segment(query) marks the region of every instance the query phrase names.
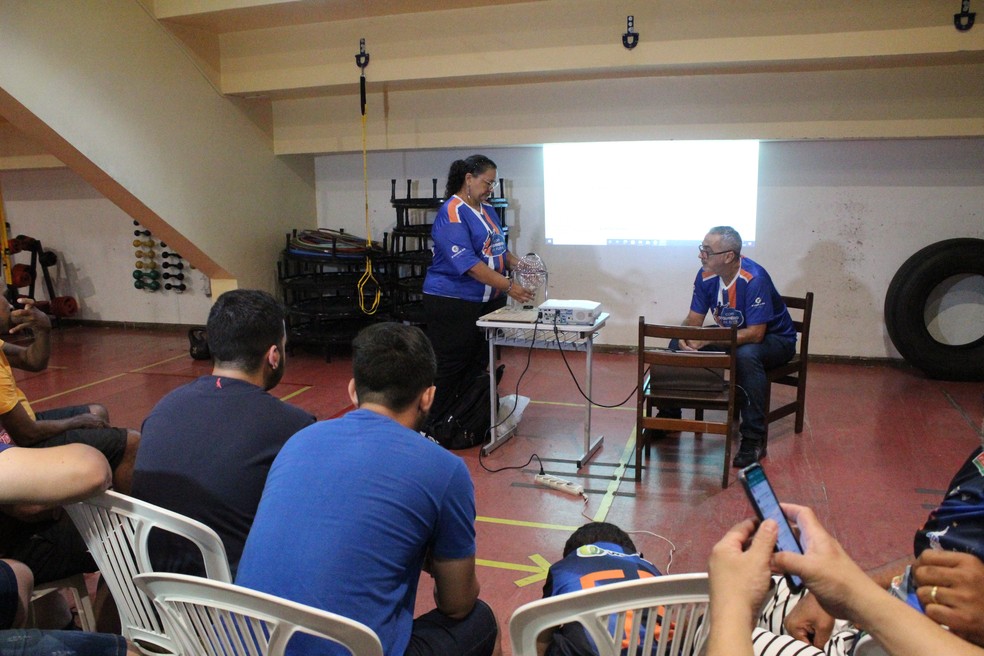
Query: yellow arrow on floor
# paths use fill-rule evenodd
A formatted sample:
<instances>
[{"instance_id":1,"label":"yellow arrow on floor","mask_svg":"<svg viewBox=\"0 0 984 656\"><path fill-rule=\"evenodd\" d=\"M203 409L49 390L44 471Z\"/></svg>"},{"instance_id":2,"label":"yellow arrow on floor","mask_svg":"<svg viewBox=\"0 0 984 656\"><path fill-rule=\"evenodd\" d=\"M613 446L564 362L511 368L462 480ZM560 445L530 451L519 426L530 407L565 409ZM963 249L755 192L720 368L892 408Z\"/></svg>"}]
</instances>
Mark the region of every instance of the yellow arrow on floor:
<instances>
[{"instance_id":1,"label":"yellow arrow on floor","mask_svg":"<svg viewBox=\"0 0 984 656\"><path fill-rule=\"evenodd\" d=\"M546 579L550 563L539 554L534 554L528 557L535 565L528 565L517 563L479 559L475 561L477 565L532 573L531 575L515 581L516 587L524 587L535 582L542 581Z\"/></svg>"}]
</instances>

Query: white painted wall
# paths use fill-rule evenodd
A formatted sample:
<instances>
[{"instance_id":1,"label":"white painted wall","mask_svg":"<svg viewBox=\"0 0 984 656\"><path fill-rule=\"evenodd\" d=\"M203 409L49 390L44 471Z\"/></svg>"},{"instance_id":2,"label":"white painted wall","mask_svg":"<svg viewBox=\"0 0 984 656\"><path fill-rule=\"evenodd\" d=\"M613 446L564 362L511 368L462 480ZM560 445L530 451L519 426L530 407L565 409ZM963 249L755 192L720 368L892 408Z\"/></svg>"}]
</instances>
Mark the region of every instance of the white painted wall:
<instances>
[{"instance_id":1,"label":"white painted wall","mask_svg":"<svg viewBox=\"0 0 984 656\"><path fill-rule=\"evenodd\" d=\"M309 162L273 155L269 138L242 110L208 83L169 33L138 2L38 2L0 3L0 104L13 124L36 139L114 203L139 217L225 286L276 288L275 267L283 232L299 222L314 221L313 185ZM128 320L124 313L108 311L113 302L105 303L109 320ZM116 233L98 234L98 239L117 240ZM80 221L75 228L88 231L90 226Z\"/></svg>"},{"instance_id":2,"label":"white painted wall","mask_svg":"<svg viewBox=\"0 0 984 656\"><path fill-rule=\"evenodd\" d=\"M212 300L206 296L207 279L198 271L183 270L188 290L182 293L162 290L153 293L134 288L132 275L136 248L132 246L134 226L131 218L68 168L45 170L1 172L0 180L6 215L13 235L24 234L40 239L45 249L58 254L58 265L50 270L56 296L73 296L79 301L80 311L76 318L120 322L179 324L205 324ZM42 299L48 297L40 277L36 286L37 298ZM14 263L30 264L30 255L21 253L14 256ZM157 246L159 264L161 248Z\"/></svg>"},{"instance_id":3,"label":"white painted wall","mask_svg":"<svg viewBox=\"0 0 984 656\"><path fill-rule=\"evenodd\" d=\"M770 142L761 148L758 241L744 253L766 266L782 293L800 295L811 289L816 295L811 351L818 354L867 357L900 357L888 339L883 319L884 294L894 274L905 259L927 244L951 237L984 237L984 139ZM417 180L414 196L430 196L432 177L438 177L438 193L442 195L448 166L453 159L481 151L497 162L510 204L511 247L518 253L536 251L548 265L551 298L585 298L602 301L613 317L600 339L604 344L635 344L637 318L641 313L651 322L678 322L687 314L692 280L699 265L695 252L667 248L555 246L543 244L542 151L536 147L514 148L374 152L369 154L370 230L375 239L395 225L395 214L390 204L390 178L398 178L397 195L404 196L406 178ZM362 154L324 155L316 159L318 226L344 229L365 236ZM624 198L612 199L613 207L646 201L643 190L627 189ZM577 163L571 162L572 194L590 194L590 186L577 187Z\"/></svg>"}]
</instances>

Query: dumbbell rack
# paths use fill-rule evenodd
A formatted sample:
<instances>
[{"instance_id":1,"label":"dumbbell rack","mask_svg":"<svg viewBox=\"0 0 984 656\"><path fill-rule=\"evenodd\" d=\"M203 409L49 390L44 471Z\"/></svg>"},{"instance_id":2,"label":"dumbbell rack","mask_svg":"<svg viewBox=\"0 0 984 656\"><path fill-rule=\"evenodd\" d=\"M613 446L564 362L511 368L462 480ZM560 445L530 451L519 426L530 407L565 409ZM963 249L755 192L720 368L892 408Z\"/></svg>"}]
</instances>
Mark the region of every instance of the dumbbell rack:
<instances>
[{"instance_id":1,"label":"dumbbell rack","mask_svg":"<svg viewBox=\"0 0 984 656\"><path fill-rule=\"evenodd\" d=\"M135 219L132 224L137 228L132 232L135 238L131 244L137 249L134 254L136 258L132 274L134 288L148 292L155 292L162 290L183 293L190 288L186 283L185 269L187 265L183 260L182 256L172 250L162 250L160 254L161 262L157 261L158 254L155 248L167 249L167 245L162 241L155 240L150 230L143 229Z\"/></svg>"},{"instance_id":2,"label":"dumbbell rack","mask_svg":"<svg viewBox=\"0 0 984 656\"><path fill-rule=\"evenodd\" d=\"M49 270L49 268L57 265L58 257L53 251L46 251L38 238L19 235L7 242L7 250L10 255L28 251L31 255L30 264L16 264L11 267L11 287L15 290L28 286L27 298L36 298L36 286L38 278L38 266L40 266L48 301L36 301L35 306L57 319L74 316L78 310L78 301L72 296L55 296L54 288ZM17 292L17 296L23 295Z\"/></svg>"}]
</instances>

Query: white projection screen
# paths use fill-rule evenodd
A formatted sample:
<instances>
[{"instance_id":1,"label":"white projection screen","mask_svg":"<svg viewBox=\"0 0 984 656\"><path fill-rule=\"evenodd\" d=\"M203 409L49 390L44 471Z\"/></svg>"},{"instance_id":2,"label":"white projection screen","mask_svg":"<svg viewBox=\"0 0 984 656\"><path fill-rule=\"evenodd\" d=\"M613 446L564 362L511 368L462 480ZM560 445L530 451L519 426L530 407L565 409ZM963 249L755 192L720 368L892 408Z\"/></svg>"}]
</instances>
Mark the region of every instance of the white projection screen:
<instances>
[{"instance_id":1,"label":"white projection screen","mask_svg":"<svg viewBox=\"0 0 984 656\"><path fill-rule=\"evenodd\" d=\"M546 243L561 245L617 245L664 246L676 243L691 245L702 240L708 228L719 225L731 225L740 233L745 244L754 244L757 212L759 141L650 141L548 144L543 145L545 221Z\"/></svg>"}]
</instances>

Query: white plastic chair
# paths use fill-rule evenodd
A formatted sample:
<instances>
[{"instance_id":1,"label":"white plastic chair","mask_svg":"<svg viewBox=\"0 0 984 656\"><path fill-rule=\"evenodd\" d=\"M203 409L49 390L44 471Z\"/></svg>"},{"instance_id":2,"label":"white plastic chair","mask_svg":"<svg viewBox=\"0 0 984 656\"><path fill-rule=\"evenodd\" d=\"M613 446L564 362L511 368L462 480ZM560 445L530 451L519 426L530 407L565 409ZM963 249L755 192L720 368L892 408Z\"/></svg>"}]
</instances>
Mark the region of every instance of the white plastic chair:
<instances>
[{"instance_id":1,"label":"white plastic chair","mask_svg":"<svg viewBox=\"0 0 984 656\"><path fill-rule=\"evenodd\" d=\"M356 656L383 656L381 642L372 629L356 621L329 612L235 585L179 574L143 574L135 577L136 586L153 600L160 611L167 630L185 656L281 656L292 636L302 633L330 640L343 646Z\"/></svg>"},{"instance_id":2,"label":"white plastic chair","mask_svg":"<svg viewBox=\"0 0 984 656\"><path fill-rule=\"evenodd\" d=\"M148 654L164 652L177 653L173 642L164 629L151 601L133 584L133 577L139 574L153 572L148 550L148 536L153 528L168 531L188 539L202 552L207 577L231 583L231 573L223 544L217 534L205 524L176 513L113 491L107 491L91 498L65 507L78 529L109 588L119 612L123 635Z\"/></svg>"},{"instance_id":3,"label":"white plastic chair","mask_svg":"<svg viewBox=\"0 0 984 656\"><path fill-rule=\"evenodd\" d=\"M888 653L881 644L876 641L870 634L866 634L856 642L853 652L854 656L889 656Z\"/></svg>"},{"instance_id":4,"label":"white plastic chair","mask_svg":"<svg viewBox=\"0 0 984 656\"><path fill-rule=\"evenodd\" d=\"M532 656L536 654L536 638L542 631L571 622L580 622L597 647L601 656L617 656L622 653L667 656L688 656L702 652L705 637L701 627L705 625L709 591L707 573L673 575L615 583L577 592L564 594L531 602L520 607L512 615L509 626L513 656ZM610 618L615 614L614 631L610 627Z\"/></svg>"},{"instance_id":5,"label":"white plastic chair","mask_svg":"<svg viewBox=\"0 0 984 656\"><path fill-rule=\"evenodd\" d=\"M35 584L32 593L28 621L28 626L35 628L34 603L50 594L58 593L62 590L67 590L71 593L82 630L90 632L95 631L95 615L85 579L84 574L77 574L61 579L42 584Z\"/></svg>"}]
</instances>

